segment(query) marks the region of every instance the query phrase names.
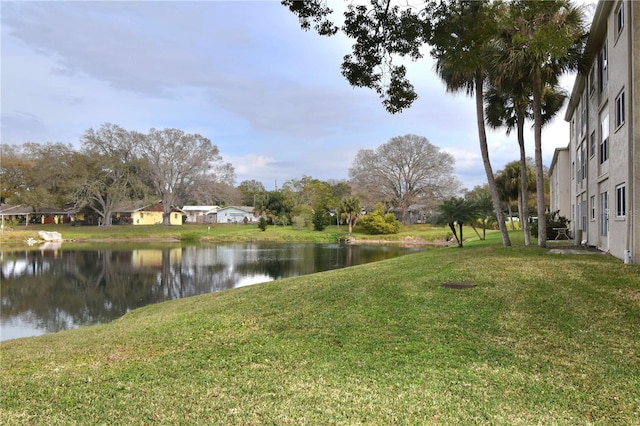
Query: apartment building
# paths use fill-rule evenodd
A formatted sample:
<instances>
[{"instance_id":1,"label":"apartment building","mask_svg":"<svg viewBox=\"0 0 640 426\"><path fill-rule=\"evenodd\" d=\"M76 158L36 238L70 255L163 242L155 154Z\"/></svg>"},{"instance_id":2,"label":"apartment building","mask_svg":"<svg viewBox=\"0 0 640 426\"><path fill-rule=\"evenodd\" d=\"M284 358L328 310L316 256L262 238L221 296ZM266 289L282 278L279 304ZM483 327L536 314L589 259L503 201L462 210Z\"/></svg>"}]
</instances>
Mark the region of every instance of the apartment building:
<instances>
[{"instance_id":1,"label":"apartment building","mask_svg":"<svg viewBox=\"0 0 640 426\"><path fill-rule=\"evenodd\" d=\"M570 124L570 141L567 156L559 152L551 171L552 176L564 176L551 181L551 200L569 195L569 202L558 203L571 211L561 211L561 214L571 218L572 231L577 238L628 263L640 263L640 122L640 91L638 87L640 80L640 55L638 43L640 39L640 2L626 0L622 1L598 1L585 53L590 65L588 73L576 77L565 118Z\"/></svg>"}]
</instances>

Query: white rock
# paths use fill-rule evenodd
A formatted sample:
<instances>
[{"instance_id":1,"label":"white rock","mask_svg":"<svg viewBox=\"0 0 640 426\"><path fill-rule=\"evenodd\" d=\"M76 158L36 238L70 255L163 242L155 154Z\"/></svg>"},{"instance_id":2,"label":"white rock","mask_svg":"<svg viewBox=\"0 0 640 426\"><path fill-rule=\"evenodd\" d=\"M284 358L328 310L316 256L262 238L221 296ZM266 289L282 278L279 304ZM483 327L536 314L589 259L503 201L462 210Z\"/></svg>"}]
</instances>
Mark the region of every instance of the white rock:
<instances>
[{"instance_id":1,"label":"white rock","mask_svg":"<svg viewBox=\"0 0 640 426\"><path fill-rule=\"evenodd\" d=\"M51 231L39 231L38 233L40 237L46 241L52 242L56 242L63 241L63 239L60 233Z\"/></svg>"}]
</instances>

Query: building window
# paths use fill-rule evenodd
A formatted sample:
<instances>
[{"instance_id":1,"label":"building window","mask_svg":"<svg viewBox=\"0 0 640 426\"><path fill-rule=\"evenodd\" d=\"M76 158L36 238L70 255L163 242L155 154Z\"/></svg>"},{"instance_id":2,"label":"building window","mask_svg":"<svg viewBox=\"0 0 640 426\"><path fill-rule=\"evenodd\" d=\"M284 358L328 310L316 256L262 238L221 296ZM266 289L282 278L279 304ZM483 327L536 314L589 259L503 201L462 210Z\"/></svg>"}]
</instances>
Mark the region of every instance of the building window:
<instances>
[{"instance_id":1,"label":"building window","mask_svg":"<svg viewBox=\"0 0 640 426\"><path fill-rule=\"evenodd\" d=\"M586 108L587 102L587 94L584 90L580 104L579 130L579 134L581 139L582 137L586 131L587 119L587 106Z\"/></svg>"},{"instance_id":2,"label":"building window","mask_svg":"<svg viewBox=\"0 0 640 426\"><path fill-rule=\"evenodd\" d=\"M577 229L582 229L581 220L582 212L581 208L581 204L578 200L577 206L577 210L575 218L576 218Z\"/></svg>"},{"instance_id":3,"label":"building window","mask_svg":"<svg viewBox=\"0 0 640 426\"><path fill-rule=\"evenodd\" d=\"M608 210L608 192L605 191L600 194L600 202L599 209L600 215L599 228L601 236L607 236L609 227L608 220L609 211Z\"/></svg>"},{"instance_id":4,"label":"building window","mask_svg":"<svg viewBox=\"0 0 640 426\"><path fill-rule=\"evenodd\" d=\"M602 48L599 54L599 89L601 93L606 87L608 82L608 62L607 43L606 39Z\"/></svg>"},{"instance_id":5,"label":"building window","mask_svg":"<svg viewBox=\"0 0 640 426\"><path fill-rule=\"evenodd\" d=\"M587 232L587 204L586 200L582 200L580 204L581 214L581 225L580 230L581 228L583 232Z\"/></svg>"},{"instance_id":6,"label":"building window","mask_svg":"<svg viewBox=\"0 0 640 426\"><path fill-rule=\"evenodd\" d=\"M595 195L590 197L590 212L591 210L590 216L590 220L595 221L596 217L596 199Z\"/></svg>"},{"instance_id":7,"label":"building window","mask_svg":"<svg viewBox=\"0 0 640 426\"><path fill-rule=\"evenodd\" d=\"M596 84L596 70L595 66L593 66L590 71L589 75L590 93L591 94L595 92Z\"/></svg>"},{"instance_id":8,"label":"building window","mask_svg":"<svg viewBox=\"0 0 640 426\"><path fill-rule=\"evenodd\" d=\"M574 139L573 138L575 131L574 126L575 128L575 119L572 119L571 123L569 127L570 133L570 139Z\"/></svg>"},{"instance_id":9,"label":"building window","mask_svg":"<svg viewBox=\"0 0 640 426\"><path fill-rule=\"evenodd\" d=\"M585 180L587 176L586 152L586 147L584 142L582 143L581 143L579 152L580 158L579 157L580 164L579 169L580 167L580 171L578 179L580 181Z\"/></svg>"},{"instance_id":10,"label":"building window","mask_svg":"<svg viewBox=\"0 0 640 426\"><path fill-rule=\"evenodd\" d=\"M622 218L626 217L626 187L625 183L620 185L616 186L616 218Z\"/></svg>"},{"instance_id":11,"label":"building window","mask_svg":"<svg viewBox=\"0 0 640 426\"><path fill-rule=\"evenodd\" d=\"M623 4L625 3L621 3L616 11L615 18L616 19L615 24L616 34L619 35L624 27L624 9Z\"/></svg>"},{"instance_id":12,"label":"building window","mask_svg":"<svg viewBox=\"0 0 640 426\"><path fill-rule=\"evenodd\" d=\"M596 133L597 132L593 131L590 136L589 155L591 156L595 155L596 151Z\"/></svg>"},{"instance_id":13,"label":"building window","mask_svg":"<svg viewBox=\"0 0 640 426\"><path fill-rule=\"evenodd\" d=\"M623 125L625 121L625 94L623 89L616 99L615 104L615 119L616 129Z\"/></svg>"},{"instance_id":14,"label":"building window","mask_svg":"<svg viewBox=\"0 0 640 426\"><path fill-rule=\"evenodd\" d=\"M586 177L586 164L585 145L583 141L580 145L576 151L576 180L579 185Z\"/></svg>"},{"instance_id":15,"label":"building window","mask_svg":"<svg viewBox=\"0 0 640 426\"><path fill-rule=\"evenodd\" d=\"M600 164L601 164L607 161L609 157L609 120L608 113L601 117L601 137L599 147L599 160Z\"/></svg>"}]
</instances>

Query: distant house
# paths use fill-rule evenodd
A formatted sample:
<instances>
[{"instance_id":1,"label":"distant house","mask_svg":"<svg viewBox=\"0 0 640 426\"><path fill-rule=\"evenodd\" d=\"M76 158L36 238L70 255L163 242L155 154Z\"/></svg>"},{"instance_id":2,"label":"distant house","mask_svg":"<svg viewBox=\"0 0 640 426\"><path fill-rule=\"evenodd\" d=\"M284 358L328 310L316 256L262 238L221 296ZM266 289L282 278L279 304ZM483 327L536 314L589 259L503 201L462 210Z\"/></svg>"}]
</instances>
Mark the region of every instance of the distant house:
<instances>
[{"instance_id":1,"label":"distant house","mask_svg":"<svg viewBox=\"0 0 640 426\"><path fill-rule=\"evenodd\" d=\"M33 211L32 207L24 205L16 205L0 204L0 226L3 227L11 223L20 224L28 224L30 221L30 219L33 215Z\"/></svg>"},{"instance_id":2,"label":"distant house","mask_svg":"<svg viewBox=\"0 0 640 426\"><path fill-rule=\"evenodd\" d=\"M75 211L73 210L59 208L53 207L40 207L35 213L36 215L40 215L40 223L45 224L58 224L69 223L71 222L71 218L75 216Z\"/></svg>"},{"instance_id":3,"label":"distant house","mask_svg":"<svg viewBox=\"0 0 640 426\"><path fill-rule=\"evenodd\" d=\"M3 227L9 223L16 224L60 224L73 222L76 218L76 210L53 207L41 207L37 209L26 205L14 205L0 204L0 226Z\"/></svg>"},{"instance_id":4,"label":"distant house","mask_svg":"<svg viewBox=\"0 0 640 426\"><path fill-rule=\"evenodd\" d=\"M119 224L148 225L159 224L163 224L163 207L162 203L157 203L140 206L133 204L125 204L114 208L114 213L113 224ZM170 225L182 225L184 214L181 209L172 208L170 219Z\"/></svg>"},{"instance_id":5,"label":"distant house","mask_svg":"<svg viewBox=\"0 0 640 426\"><path fill-rule=\"evenodd\" d=\"M254 208L250 206L230 206L221 208L217 211L216 218L216 223L249 223L257 221L253 214Z\"/></svg>"},{"instance_id":6,"label":"distant house","mask_svg":"<svg viewBox=\"0 0 640 426\"><path fill-rule=\"evenodd\" d=\"M190 206L184 205L181 210L185 213L186 217L186 223L215 223L216 215L217 211L221 208L218 206Z\"/></svg>"}]
</instances>

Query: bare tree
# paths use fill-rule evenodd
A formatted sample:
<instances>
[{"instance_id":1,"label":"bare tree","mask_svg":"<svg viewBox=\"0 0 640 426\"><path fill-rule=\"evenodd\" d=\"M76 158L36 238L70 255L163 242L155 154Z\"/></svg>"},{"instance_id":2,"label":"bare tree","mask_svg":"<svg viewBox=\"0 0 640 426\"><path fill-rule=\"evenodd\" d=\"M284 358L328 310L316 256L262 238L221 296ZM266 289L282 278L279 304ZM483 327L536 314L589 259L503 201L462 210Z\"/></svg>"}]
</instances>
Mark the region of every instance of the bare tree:
<instances>
[{"instance_id":1,"label":"bare tree","mask_svg":"<svg viewBox=\"0 0 640 426\"><path fill-rule=\"evenodd\" d=\"M454 195L460 184L453 174L454 158L448 153L442 151L437 147L433 145L424 137L409 134L404 136L395 137L375 150L365 149L358 152L352 166L349 171L350 176L356 186L386 203L400 212L402 217L412 203L428 203L434 200L441 200Z\"/></svg>"},{"instance_id":2,"label":"bare tree","mask_svg":"<svg viewBox=\"0 0 640 426\"><path fill-rule=\"evenodd\" d=\"M148 161L150 178L155 190L162 200L163 206L163 225L169 225L171 209L186 198L190 190L208 177L210 179L216 170L222 170L227 174L231 166L222 165L218 148L208 139L198 134L188 134L178 129L167 129L161 130L151 129L143 139L141 145L141 156Z\"/></svg>"},{"instance_id":3,"label":"bare tree","mask_svg":"<svg viewBox=\"0 0 640 426\"><path fill-rule=\"evenodd\" d=\"M76 188L75 197L77 205L87 205L102 217L102 224L111 225L112 215L114 207L121 202L135 198L136 194L142 196L147 190L140 178L141 170L144 166L136 155L137 145L142 141L142 134L131 132L111 123L105 123L96 132L92 129L87 130L82 138L82 148L87 160L85 167L85 180Z\"/></svg>"}]
</instances>

